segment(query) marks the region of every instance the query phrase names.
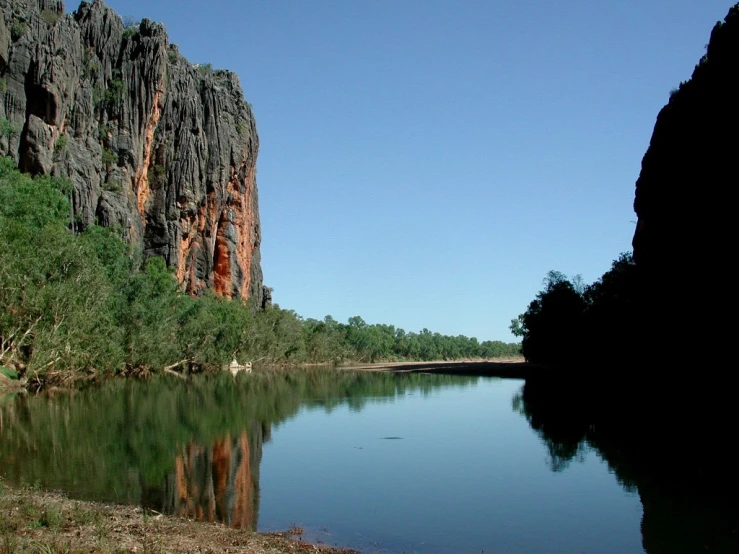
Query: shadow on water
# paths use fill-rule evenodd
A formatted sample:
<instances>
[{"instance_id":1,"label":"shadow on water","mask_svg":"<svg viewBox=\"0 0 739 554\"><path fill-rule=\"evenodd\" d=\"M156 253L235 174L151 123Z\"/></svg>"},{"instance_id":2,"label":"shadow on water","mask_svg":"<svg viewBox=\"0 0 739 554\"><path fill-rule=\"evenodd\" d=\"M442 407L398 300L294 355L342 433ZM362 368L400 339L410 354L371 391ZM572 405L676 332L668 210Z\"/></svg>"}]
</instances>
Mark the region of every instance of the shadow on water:
<instances>
[{"instance_id":1,"label":"shadow on water","mask_svg":"<svg viewBox=\"0 0 739 554\"><path fill-rule=\"evenodd\" d=\"M367 403L387 402L409 393L428 394L443 387L464 386L477 381L476 377L376 374L330 371L326 369L241 375L235 379L229 374L202 376L187 382L159 376L148 381L115 381L83 391L12 398L0 405L0 473L13 485L27 484L66 491L72 498L142 505L162 513L175 514L206 521L219 521L236 528L257 529L259 507L259 473L263 444L271 439L271 427L295 416L302 407L319 408L329 412L342 405L359 412Z\"/></svg>"},{"instance_id":2,"label":"shadow on water","mask_svg":"<svg viewBox=\"0 0 739 554\"><path fill-rule=\"evenodd\" d=\"M708 553L739 553L739 468L736 455L737 419L736 388L718 379L702 378L677 372L674 379L649 380L637 375L615 375L610 379L597 379L579 376L529 379L513 401L513 409L523 415L548 448L552 471L562 471L590 447L609 464L610 469L625 489L638 492L644 509L641 526L643 547L648 554Z\"/></svg>"}]
</instances>

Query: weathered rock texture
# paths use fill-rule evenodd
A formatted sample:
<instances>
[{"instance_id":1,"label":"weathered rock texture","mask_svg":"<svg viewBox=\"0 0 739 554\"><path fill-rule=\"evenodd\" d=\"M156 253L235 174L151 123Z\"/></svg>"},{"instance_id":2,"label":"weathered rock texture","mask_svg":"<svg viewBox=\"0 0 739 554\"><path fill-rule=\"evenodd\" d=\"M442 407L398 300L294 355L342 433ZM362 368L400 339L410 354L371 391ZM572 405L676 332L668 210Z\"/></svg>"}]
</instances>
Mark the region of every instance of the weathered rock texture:
<instances>
[{"instance_id":1,"label":"weathered rock texture","mask_svg":"<svg viewBox=\"0 0 739 554\"><path fill-rule=\"evenodd\" d=\"M163 25L145 19L129 27L100 0L82 3L75 13L64 15L63 2L56 0L4 0L0 6L0 120L5 120L0 152L12 156L23 171L69 177L73 185L71 222L79 229L96 222L120 228L123 235L143 252L144 257L163 256L188 292L196 294L210 287L222 296L248 298L261 306L263 293L259 250L260 234L255 167L259 143L254 118L235 73L189 64L169 41Z\"/></svg>"},{"instance_id":2,"label":"weathered rock texture","mask_svg":"<svg viewBox=\"0 0 739 554\"><path fill-rule=\"evenodd\" d=\"M729 345L721 340L721 331L733 329L733 324L718 322L733 317L736 306L732 271L736 245L735 206L734 196L739 180L739 30L739 3L731 8L724 22L717 23L712 32L706 52L695 69L691 79L672 92L668 103L659 114L636 187L635 207L638 223L633 242L635 261L645 276L646 308L645 334L663 332L673 351L713 351Z\"/></svg>"}]
</instances>

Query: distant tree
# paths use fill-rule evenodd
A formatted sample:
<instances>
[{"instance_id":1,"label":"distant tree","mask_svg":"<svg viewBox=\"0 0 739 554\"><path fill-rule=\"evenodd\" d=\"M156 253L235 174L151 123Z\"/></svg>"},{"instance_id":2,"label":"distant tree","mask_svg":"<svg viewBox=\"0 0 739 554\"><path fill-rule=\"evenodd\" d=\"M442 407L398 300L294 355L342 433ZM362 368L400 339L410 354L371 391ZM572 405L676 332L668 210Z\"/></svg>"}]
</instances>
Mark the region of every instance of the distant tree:
<instances>
[{"instance_id":1,"label":"distant tree","mask_svg":"<svg viewBox=\"0 0 739 554\"><path fill-rule=\"evenodd\" d=\"M523 325L524 325L524 314L520 314L517 318L512 319L510 323L509 328L512 334L517 337L524 337L525 333Z\"/></svg>"}]
</instances>

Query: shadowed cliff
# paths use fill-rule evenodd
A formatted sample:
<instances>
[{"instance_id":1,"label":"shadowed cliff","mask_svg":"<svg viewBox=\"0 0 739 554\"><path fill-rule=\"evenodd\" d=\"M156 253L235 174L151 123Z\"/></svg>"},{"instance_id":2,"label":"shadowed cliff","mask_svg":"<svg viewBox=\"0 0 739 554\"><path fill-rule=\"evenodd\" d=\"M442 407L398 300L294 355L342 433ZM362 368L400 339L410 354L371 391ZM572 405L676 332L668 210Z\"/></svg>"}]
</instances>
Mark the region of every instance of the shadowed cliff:
<instances>
[{"instance_id":1,"label":"shadowed cliff","mask_svg":"<svg viewBox=\"0 0 739 554\"><path fill-rule=\"evenodd\" d=\"M55 0L7 0L0 5L0 119L3 123L0 153L10 155L24 172L65 177L72 181L70 224L79 230L95 222L117 228L145 257L162 256L189 292L196 294L210 287L222 296L248 298L261 306L263 295L259 245L261 240L255 168L259 144L253 113L243 94L238 77L229 71L214 70L208 65L191 65L170 42L163 25L146 20L126 23L100 0L82 3L75 13L65 15L63 2Z\"/></svg>"},{"instance_id":2,"label":"shadowed cliff","mask_svg":"<svg viewBox=\"0 0 739 554\"><path fill-rule=\"evenodd\" d=\"M633 241L633 255L624 252L595 284L585 286L553 270L545 280L545 287L530 304L526 312L511 322L511 331L522 337L522 350L527 360L558 367L598 365L614 368L621 372L636 368L658 379L669 377L668 363L712 364L711 372L726 381L736 381L735 372L725 368L734 355L732 346L737 306L733 283L732 251L736 238L733 209L733 189L739 177L739 137L736 132L739 121L739 3L731 8L725 20L715 25L705 52L690 79L671 92L667 105L660 111L636 186L634 206L638 219Z\"/></svg>"},{"instance_id":3,"label":"shadowed cliff","mask_svg":"<svg viewBox=\"0 0 739 554\"><path fill-rule=\"evenodd\" d=\"M720 359L730 355L728 335L736 311L736 301L731 281L732 248L736 240L732 196L739 174L737 159L739 139L735 131L739 126L739 10L739 3L731 8L725 19L713 28L706 51L689 80L673 90L669 101L659 114L637 183L634 207L639 220L633 241L635 263L642 270L644 281L644 302L651 327L662 329L661 339L656 339L653 348L662 352L674 350L674 344L708 344Z\"/></svg>"}]
</instances>

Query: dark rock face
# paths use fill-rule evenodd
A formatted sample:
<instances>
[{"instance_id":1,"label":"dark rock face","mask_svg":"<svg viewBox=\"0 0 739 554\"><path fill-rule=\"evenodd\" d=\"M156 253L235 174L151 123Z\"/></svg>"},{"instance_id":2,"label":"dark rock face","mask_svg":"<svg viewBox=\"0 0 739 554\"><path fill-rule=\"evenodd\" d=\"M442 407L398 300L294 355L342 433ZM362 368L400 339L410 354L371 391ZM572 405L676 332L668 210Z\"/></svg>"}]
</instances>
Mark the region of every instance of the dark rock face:
<instances>
[{"instance_id":1,"label":"dark rock face","mask_svg":"<svg viewBox=\"0 0 739 554\"><path fill-rule=\"evenodd\" d=\"M0 7L0 118L10 123L0 140L0 153L12 156L23 171L68 177L72 183L73 224L80 229L95 222L116 228L147 257L162 255L189 293L196 294L210 287L222 296L248 298L260 307L263 291L259 246L261 241L256 180L256 161L259 143L254 118L235 73L189 64L169 42L164 26L145 19L127 29L120 17L100 0L82 3L76 12L65 16L63 2L56 0L5 0Z\"/></svg>"},{"instance_id":2,"label":"dark rock face","mask_svg":"<svg viewBox=\"0 0 739 554\"><path fill-rule=\"evenodd\" d=\"M664 329L668 341L685 348L728 346L721 337L722 328L729 330L733 325L716 324L723 314L732 317L736 304L729 268L732 261L736 235L733 193L739 176L739 3L731 8L724 22L718 22L712 31L706 53L696 67L691 79L672 92L669 103L660 111L636 186L635 209L639 220L633 241L635 261L645 277L646 318L652 331Z\"/></svg>"}]
</instances>

